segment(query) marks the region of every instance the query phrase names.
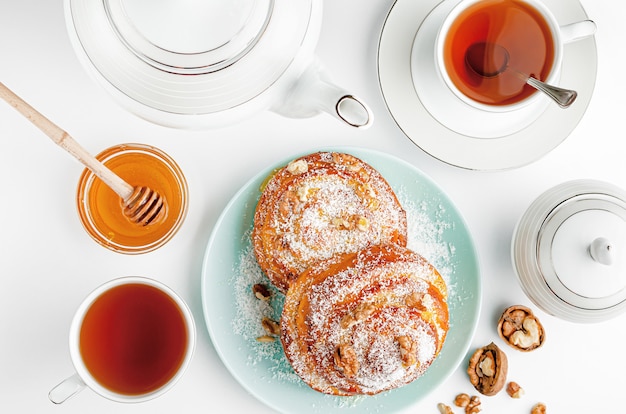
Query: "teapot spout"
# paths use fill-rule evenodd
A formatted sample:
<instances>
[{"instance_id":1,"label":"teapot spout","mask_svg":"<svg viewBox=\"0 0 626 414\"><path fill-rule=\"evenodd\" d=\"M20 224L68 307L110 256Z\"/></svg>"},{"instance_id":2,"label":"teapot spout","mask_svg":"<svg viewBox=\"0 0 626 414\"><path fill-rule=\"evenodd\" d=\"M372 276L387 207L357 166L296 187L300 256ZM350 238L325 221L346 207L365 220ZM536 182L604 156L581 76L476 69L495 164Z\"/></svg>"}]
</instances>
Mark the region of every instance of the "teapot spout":
<instances>
[{"instance_id":1,"label":"teapot spout","mask_svg":"<svg viewBox=\"0 0 626 414\"><path fill-rule=\"evenodd\" d=\"M362 101L330 81L320 64L316 61L308 67L305 71L294 83L284 100L273 107L272 110L284 116L295 118L302 118L315 116L321 112L326 112L347 125L358 128L365 128L370 126L373 121L373 116L367 105Z\"/></svg>"}]
</instances>

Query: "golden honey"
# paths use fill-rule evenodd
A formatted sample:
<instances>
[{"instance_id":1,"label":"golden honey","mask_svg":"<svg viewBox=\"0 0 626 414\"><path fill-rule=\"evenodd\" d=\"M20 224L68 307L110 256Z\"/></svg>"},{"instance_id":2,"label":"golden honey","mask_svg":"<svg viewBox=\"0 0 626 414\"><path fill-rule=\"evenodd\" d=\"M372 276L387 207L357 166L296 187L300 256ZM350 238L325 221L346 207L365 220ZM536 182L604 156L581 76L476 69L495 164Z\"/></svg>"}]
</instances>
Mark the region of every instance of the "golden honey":
<instances>
[{"instance_id":1,"label":"golden honey","mask_svg":"<svg viewBox=\"0 0 626 414\"><path fill-rule=\"evenodd\" d=\"M91 237L100 244L114 251L127 254L145 253L156 249L166 243L176 233L186 216L188 196L187 184L182 172L174 160L157 148L140 144L123 144L107 149L95 157L132 186L146 186L158 192L164 199L167 205L165 217L157 223L153 223L145 226L131 222L123 213L123 200L89 170L84 171L79 179L77 202L79 216L83 225Z\"/></svg>"}]
</instances>

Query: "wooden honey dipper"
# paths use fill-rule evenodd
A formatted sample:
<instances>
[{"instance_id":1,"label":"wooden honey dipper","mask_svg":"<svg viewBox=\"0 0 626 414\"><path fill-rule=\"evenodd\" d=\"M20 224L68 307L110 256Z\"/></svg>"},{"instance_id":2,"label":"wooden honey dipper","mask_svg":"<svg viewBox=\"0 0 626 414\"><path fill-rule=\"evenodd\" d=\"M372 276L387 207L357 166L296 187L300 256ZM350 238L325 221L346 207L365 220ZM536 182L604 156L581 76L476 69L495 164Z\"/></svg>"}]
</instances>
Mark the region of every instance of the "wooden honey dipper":
<instances>
[{"instance_id":1,"label":"wooden honey dipper","mask_svg":"<svg viewBox=\"0 0 626 414\"><path fill-rule=\"evenodd\" d=\"M41 130L57 144L75 157L95 175L117 194L121 197L123 206L123 213L132 223L145 226L150 224L157 223L165 217L167 208L164 198L158 193L148 187L142 186L133 187L126 182L88 152L64 130L49 120L0 82L0 97L12 106Z\"/></svg>"}]
</instances>

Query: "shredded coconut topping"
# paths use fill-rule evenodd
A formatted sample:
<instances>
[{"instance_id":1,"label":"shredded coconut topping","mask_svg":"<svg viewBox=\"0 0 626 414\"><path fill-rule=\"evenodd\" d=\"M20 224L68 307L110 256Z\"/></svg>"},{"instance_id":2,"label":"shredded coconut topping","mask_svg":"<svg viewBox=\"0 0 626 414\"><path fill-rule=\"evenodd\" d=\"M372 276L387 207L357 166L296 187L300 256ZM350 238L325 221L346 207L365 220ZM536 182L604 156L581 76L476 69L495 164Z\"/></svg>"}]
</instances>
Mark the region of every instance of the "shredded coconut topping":
<instances>
[{"instance_id":1,"label":"shredded coconut topping","mask_svg":"<svg viewBox=\"0 0 626 414\"><path fill-rule=\"evenodd\" d=\"M347 154L327 153L317 153L292 162L286 169L278 172L268 183L259 202L255 216L255 231L253 235L256 253L260 263L270 278L283 292L292 280L314 263L338 254L357 251L369 245L392 242L406 245L406 214L392 189L383 177L369 165Z\"/></svg>"},{"instance_id":2,"label":"shredded coconut topping","mask_svg":"<svg viewBox=\"0 0 626 414\"><path fill-rule=\"evenodd\" d=\"M359 253L354 262L342 262L343 271L329 274L321 263L318 269L309 270L290 288L283 313L283 337L289 345L286 354L296 372L307 384L324 393L344 395L359 394L374 394L406 384L421 375L431 363L440 348L447 331L447 307L445 303L445 292L438 292L438 302L431 296L437 292L433 283L438 275L430 265L412 252L399 246L381 248L376 246ZM405 298L417 292L431 299L410 305ZM338 350L347 355L345 362L337 356ZM346 324L346 318L352 323Z\"/></svg>"}]
</instances>

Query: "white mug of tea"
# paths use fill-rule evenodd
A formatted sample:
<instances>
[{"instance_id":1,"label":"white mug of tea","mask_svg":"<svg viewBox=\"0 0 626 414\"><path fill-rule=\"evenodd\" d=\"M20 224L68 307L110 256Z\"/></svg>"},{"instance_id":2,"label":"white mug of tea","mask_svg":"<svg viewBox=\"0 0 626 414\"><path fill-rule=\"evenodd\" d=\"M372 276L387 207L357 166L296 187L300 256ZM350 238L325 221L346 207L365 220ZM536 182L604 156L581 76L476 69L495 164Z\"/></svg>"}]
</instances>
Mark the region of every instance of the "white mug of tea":
<instances>
[{"instance_id":1,"label":"white mug of tea","mask_svg":"<svg viewBox=\"0 0 626 414\"><path fill-rule=\"evenodd\" d=\"M528 76L551 85L559 86L564 44L593 35L597 29L595 23L589 19L561 26L549 8L539 0L460 0L445 16L438 33L435 48L435 58L439 73L450 90L460 99L469 105L482 110L496 112L515 110L533 103L540 99L548 99L527 83Z\"/></svg>"},{"instance_id":2,"label":"white mug of tea","mask_svg":"<svg viewBox=\"0 0 626 414\"><path fill-rule=\"evenodd\" d=\"M195 346L195 325L190 310L182 299L173 291L162 283L143 277L122 277L103 284L88 295L78 308L71 324L69 339L70 354L76 372L52 389L49 393L49 399L58 405L86 387L109 399L120 402L141 402L160 396L171 388L183 374L191 359Z\"/></svg>"}]
</instances>

